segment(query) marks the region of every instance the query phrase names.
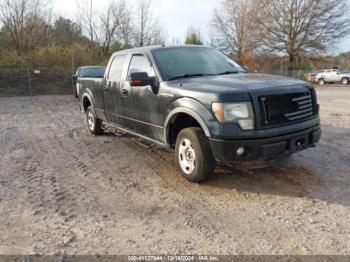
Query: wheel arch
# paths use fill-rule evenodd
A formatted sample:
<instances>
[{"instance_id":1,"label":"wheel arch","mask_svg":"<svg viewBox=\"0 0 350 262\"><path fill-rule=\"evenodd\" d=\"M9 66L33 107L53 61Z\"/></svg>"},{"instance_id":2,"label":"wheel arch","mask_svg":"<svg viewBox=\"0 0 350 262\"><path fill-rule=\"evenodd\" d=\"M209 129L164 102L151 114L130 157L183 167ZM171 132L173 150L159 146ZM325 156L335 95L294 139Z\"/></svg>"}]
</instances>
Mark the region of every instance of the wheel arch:
<instances>
[{"instance_id":1,"label":"wheel arch","mask_svg":"<svg viewBox=\"0 0 350 262\"><path fill-rule=\"evenodd\" d=\"M81 107L82 113L86 113L87 108L90 106L92 106L93 113L96 115L96 112L95 111L92 97L89 93L85 92L81 97Z\"/></svg>"},{"instance_id":2,"label":"wheel arch","mask_svg":"<svg viewBox=\"0 0 350 262\"><path fill-rule=\"evenodd\" d=\"M187 116L189 118L193 119L193 121L196 121L189 126L197 126L201 128L206 136L207 137L211 137L211 129L209 124L212 119L213 121L213 116L206 107L197 101L192 99L186 99L180 99L179 101L175 101L172 105L170 112L167 116L165 122L165 140L167 144L171 146L174 142L171 138L171 132L173 125L180 116L183 117ZM184 128L189 127L185 122L183 129Z\"/></svg>"}]
</instances>

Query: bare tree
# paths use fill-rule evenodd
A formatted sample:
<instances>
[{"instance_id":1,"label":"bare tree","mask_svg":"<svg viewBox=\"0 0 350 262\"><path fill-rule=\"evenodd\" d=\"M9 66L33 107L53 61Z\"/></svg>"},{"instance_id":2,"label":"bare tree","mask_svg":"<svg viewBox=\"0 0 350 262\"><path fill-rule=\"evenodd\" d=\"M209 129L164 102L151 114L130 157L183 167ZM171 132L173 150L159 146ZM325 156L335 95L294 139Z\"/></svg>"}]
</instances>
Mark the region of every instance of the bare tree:
<instances>
[{"instance_id":1,"label":"bare tree","mask_svg":"<svg viewBox=\"0 0 350 262\"><path fill-rule=\"evenodd\" d=\"M288 69L293 70L296 66L296 61L306 53L324 51L328 50L331 46L349 33L350 20L346 10L350 10L345 0L262 0L260 5L261 11L258 20L260 24L261 38L263 40L265 47L278 53L286 53L289 58Z\"/></svg>"},{"instance_id":2,"label":"bare tree","mask_svg":"<svg viewBox=\"0 0 350 262\"><path fill-rule=\"evenodd\" d=\"M97 10L93 0L85 1L87 0L77 0L78 12L77 14L78 22L82 27L85 35L89 36L90 43L93 50L98 45L100 46L103 54L105 55L109 55L112 44L118 43L128 47L132 38L132 17L130 8L125 0L110 0L110 1L106 9L101 10Z\"/></svg>"},{"instance_id":3,"label":"bare tree","mask_svg":"<svg viewBox=\"0 0 350 262\"><path fill-rule=\"evenodd\" d=\"M5 32L9 37L11 43L19 56L37 46L40 43L45 45L49 41L49 37L51 17L51 10L45 0L0 0L0 20L4 27Z\"/></svg>"},{"instance_id":4,"label":"bare tree","mask_svg":"<svg viewBox=\"0 0 350 262\"><path fill-rule=\"evenodd\" d=\"M108 6L107 10L100 16L100 23L99 30L101 31L101 35L100 39L104 55L108 55L109 54L111 45L112 43L116 38L118 27L119 27L121 22L119 12L120 12L120 8L118 4L118 2L112 1L111 1Z\"/></svg>"},{"instance_id":5,"label":"bare tree","mask_svg":"<svg viewBox=\"0 0 350 262\"><path fill-rule=\"evenodd\" d=\"M259 40L257 36L258 28L257 30L256 21L254 18L258 10L257 6L253 0L225 0L220 10L216 9L214 11L214 16L212 20L212 28L210 37L211 39L211 45L217 46L225 52L235 54L241 63L245 63L245 58L249 52L253 52L259 45ZM216 34L213 33L215 29Z\"/></svg>"},{"instance_id":6,"label":"bare tree","mask_svg":"<svg viewBox=\"0 0 350 262\"><path fill-rule=\"evenodd\" d=\"M163 44L165 41L165 35L161 26L158 18L155 19L152 15L151 10L151 0L138 0L138 6L136 14L136 18L134 22L134 35L135 45L138 46L152 45L159 44Z\"/></svg>"},{"instance_id":7,"label":"bare tree","mask_svg":"<svg viewBox=\"0 0 350 262\"><path fill-rule=\"evenodd\" d=\"M166 43L167 35L166 31L165 30L165 25L159 20L161 19L157 17L157 18L153 20L153 24L151 28L151 35L149 45L163 45Z\"/></svg>"},{"instance_id":8,"label":"bare tree","mask_svg":"<svg viewBox=\"0 0 350 262\"><path fill-rule=\"evenodd\" d=\"M120 23L118 30L119 39L121 40L124 46L128 46L131 44L133 35L132 28L132 17L130 8L127 4L125 0L121 0L123 1L120 1L119 15Z\"/></svg>"},{"instance_id":9,"label":"bare tree","mask_svg":"<svg viewBox=\"0 0 350 262\"><path fill-rule=\"evenodd\" d=\"M151 0L139 0L138 3L137 17L136 17L134 33L135 35L135 45L138 46L143 46L149 42L150 42L150 30L152 17L150 12L150 8Z\"/></svg>"},{"instance_id":10,"label":"bare tree","mask_svg":"<svg viewBox=\"0 0 350 262\"><path fill-rule=\"evenodd\" d=\"M78 21L77 21L81 26L83 30L84 34L85 34L89 37L91 48L94 48L95 43L99 41L98 36L98 12L95 8L93 4L93 0L76 0L77 10L77 15Z\"/></svg>"}]
</instances>

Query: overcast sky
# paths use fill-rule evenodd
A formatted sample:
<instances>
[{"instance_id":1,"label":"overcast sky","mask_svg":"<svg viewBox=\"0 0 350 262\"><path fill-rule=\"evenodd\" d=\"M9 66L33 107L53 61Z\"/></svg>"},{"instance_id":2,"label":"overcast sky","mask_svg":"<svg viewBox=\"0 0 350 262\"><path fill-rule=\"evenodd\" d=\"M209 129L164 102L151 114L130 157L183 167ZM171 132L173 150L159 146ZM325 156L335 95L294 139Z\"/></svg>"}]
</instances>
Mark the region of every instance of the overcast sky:
<instances>
[{"instance_id":1,"label":"overcast sky","mask_svg":"<svg viewBox=\"0 0 350 262\"><path fill-rule=\"evenodd\" d=\"M202 34L206 36L207 32L208 23L212 15L213 9L220 7L221 0L152 0L152 9L157 16L159 16L166 29L168 37L168 43L171 44L174 39L178 39L182 42L184 39L189 25L192 25L201 29ZM76 0L54 0L54 10L57 15L62 15L73 19L76 12ZM350 36L340 42L337 49L332 52L336 53L346 51L350 51ZM105 7L110 0L94 0L97 5L101 8ZM132 7L134 0L127 0Z\"/></svg>"}]
</instances>

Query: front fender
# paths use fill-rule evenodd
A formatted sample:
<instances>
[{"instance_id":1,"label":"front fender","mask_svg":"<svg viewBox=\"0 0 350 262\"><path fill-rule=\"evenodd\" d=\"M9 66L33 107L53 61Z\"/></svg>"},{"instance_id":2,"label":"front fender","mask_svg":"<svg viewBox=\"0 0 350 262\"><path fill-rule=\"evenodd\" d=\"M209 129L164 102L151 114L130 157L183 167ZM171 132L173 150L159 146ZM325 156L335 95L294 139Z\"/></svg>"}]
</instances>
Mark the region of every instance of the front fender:
<instances>
[{"instance_id":1,"label":"front fender","mask_svg":"<svg viewBox=\"0 0 350 262\"><path fill-rule=\"evenodd\" d=\"M181 98L176 100L169 106L168 110L168 114L165 121L166 139L165 141L169 142L168 137L171 121L176 115L180 113L184 113L189 115L195 119L200 125L204 132L207 137L211 137L212 130L215 126L216 120L213 114L202 104L198 101L194 99L188 98Z\"/></svg>"}]
</instances>

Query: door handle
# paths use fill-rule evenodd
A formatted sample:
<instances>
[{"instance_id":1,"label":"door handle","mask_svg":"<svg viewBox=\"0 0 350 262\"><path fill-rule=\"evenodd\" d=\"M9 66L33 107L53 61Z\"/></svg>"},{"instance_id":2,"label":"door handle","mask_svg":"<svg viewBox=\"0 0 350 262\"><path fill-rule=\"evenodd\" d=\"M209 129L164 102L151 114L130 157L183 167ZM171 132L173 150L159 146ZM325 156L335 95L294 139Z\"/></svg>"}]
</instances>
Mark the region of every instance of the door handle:
<instances>
[{"instance_id":1,"label":"door handle","mask_svg":"<svg viewBox=\"0 0 350 262\"><path fill-rule=\"evenodd\" d=\"M103 89L108 89L108 86L103 86Z\"/></svg>"},{"instance_id":2,"label":"door handle","mask_svg":"<svg viewBox=\"0 0 350 262\"><path fill-rule=\"evenodd\" d=\"M128 90L126 89L122 89L122 93L123 95L127 95L128 94Z\"/></svg>"}]
</instances>

